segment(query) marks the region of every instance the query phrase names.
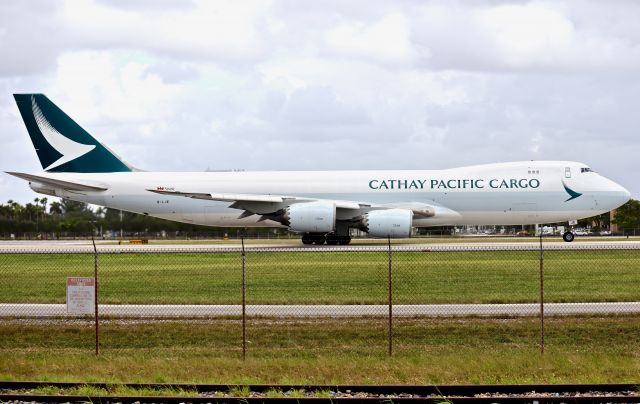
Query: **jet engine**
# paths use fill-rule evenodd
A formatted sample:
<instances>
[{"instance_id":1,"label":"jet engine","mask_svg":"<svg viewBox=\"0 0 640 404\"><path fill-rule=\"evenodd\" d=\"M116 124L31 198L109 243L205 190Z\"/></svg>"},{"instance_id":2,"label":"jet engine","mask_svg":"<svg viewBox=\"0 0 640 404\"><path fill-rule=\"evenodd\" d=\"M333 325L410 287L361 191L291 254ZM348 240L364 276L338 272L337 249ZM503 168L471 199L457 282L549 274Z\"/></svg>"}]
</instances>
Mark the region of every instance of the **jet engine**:
<instances>
[{"instance_id":1,"label":"jet engine","mask_svg":"<svg viewBox=\"0 0 640 404\"><path fill-rule=\"evenodd\" d=\"M56 190L52 187L49 185L45 185L38 182L29 181L29 187L36 192L52 196L59 196L61 195L56 195Z\"/></svg>"},{"instance_id":2,"label":"jet engine","mask_svg":"<svg viewBox=\"0 0 640 404\"><path fill-rule=\"evenodd\" d=\"M310 202L293 204L287 207L282 215L281 222L289 226L292 231L308 233L328 233L334 231L336 220L336 208L334 203L328 202L320 201L318 202Z\"/></svg>"},{"instance_id":3,"label":"jet engine","mask_svg":"<svg viewBox=\"0 0 640 404\"><path fill-rule=\"evenodd\" d=\"M386 210L377 210L371 211L362 216L358 227L362 230L368 232L370 236L379 237L406 238L410 236L413 217L412 211L404 209L390 209Z\"/></svg>"}]
</instances>

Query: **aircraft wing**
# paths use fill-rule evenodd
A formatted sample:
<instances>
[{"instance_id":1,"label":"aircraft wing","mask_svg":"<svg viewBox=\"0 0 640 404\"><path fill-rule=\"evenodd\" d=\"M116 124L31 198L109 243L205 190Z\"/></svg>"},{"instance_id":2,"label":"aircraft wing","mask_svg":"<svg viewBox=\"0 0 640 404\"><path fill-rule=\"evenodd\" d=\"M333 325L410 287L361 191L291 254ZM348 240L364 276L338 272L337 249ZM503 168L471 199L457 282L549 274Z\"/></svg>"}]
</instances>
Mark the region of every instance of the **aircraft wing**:
<instances>
[{"instance_id":1,"label":"aircraft wing","mask_svg":"<svg viewBox=\"0 0 640 404\"><path fill-rule=\"evenodd\" d=\"M198 193L148 189L148 191L165 195L169 195L182 196L197 199L209 200L227 202L232 202L231 207L238 208L242 208L239 204L248 203L268 203L272 204L285 203L289 204L294 203L317 201L319 199L303 198L292 196L249 194L210 193ZM372 205L358 202L335 200L336 208L349 209L360 209L364 207L370 207Z\"/></svg>"},{"instance_id":2,"label":"aircraft wing","mask_svg":"<svg viewBox=\"0 0 640 404\"><path fill-rule=\"evenodd\" d=\"M227 202L236 202L238 201L276 203L283 202L286 200L290 200L297 199L294 197L268 195L248 194L209 193L198 193L174 191L148 189L148 191L160 194L167 195L182 196L197 199L209 200Z\"/></svg>"},{"instance_id":3,"label":"aircraft wing","mask_svg":"<svg viewBox=\"0 0 640 404\"><path fill-rule=\"evenodd\" d=\"M244 210L240 217L245 217L254 214L262 215L272 213L289 205L296 203L323 201L323 199L306 198L301 198L293 196L249 194L207 193L200 193L172 191L157 189L148 189L148 191L165 195L170 195L187 197L197 199L227 202L232 202L229 207ZM336 208L343 213L341 216L346 217L355 217L370 210L380 210L397 208L398 206L385 205L354 201L342 200L326 200L335 204ZM414 216L423 217L431 217L435 215L435 210L433 206L425 204L411 204L403 208L413 211Z\"/></svg>"},{"instance_id":4,"label":"aircraft wing","mask_svg":"<svg viewBox=\"0 0 640 404\"><path fill-rule=\"evenodd\" d=\"M49 185L54 187L72 191L104 191L108 189L108 187L103 185L75 182L60 180L31 174L15 172L5 172L8 174L32 182L39 183L45 185Z\"/></svg>"}]
</instances>

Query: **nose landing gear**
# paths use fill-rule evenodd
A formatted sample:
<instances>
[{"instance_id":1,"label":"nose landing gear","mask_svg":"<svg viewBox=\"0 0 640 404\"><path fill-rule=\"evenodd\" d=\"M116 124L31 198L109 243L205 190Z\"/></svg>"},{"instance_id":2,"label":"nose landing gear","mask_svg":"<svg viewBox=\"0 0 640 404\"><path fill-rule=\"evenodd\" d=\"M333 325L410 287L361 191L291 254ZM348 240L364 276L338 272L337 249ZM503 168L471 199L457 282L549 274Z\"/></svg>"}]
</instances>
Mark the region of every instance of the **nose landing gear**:
<instances>
[{"instance_id":1,"label":"nose landing gear","mask_svg":"<svg viewBox=\"0 0 640 404\"><path fill-rule=\"evenodd\" d=\"M575 236L571 231L566 231L563 235L562 237L565 242L571 242L574 240Z\"/></svg>"}]
</instances>

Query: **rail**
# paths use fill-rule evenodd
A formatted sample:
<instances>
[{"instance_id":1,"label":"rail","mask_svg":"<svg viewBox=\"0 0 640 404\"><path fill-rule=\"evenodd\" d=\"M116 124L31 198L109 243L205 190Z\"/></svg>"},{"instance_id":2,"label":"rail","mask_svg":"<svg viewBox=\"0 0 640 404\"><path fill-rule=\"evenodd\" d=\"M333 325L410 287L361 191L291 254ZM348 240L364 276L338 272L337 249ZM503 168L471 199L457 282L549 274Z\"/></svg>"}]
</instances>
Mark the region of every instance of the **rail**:
<instances>
[{"instance_id":1,"label":"rail","mask_svg":"<svg viewBox=\"0 0 640 404\"><path fill-rule=\"evenodd\" d=\"M66 402L155 403L210 403L214 402L237 403L256 403L282 401L319 403L323 402L340 403L375 402L398 403L409 402L446 403L491 403L498 402L521 403L549 403L640 402L640 387L635 384L582 384L536 385L232 385L210 384L138 384L23 382L0 382L0 402L14 401L45 402L61 403ZM105 392L93 395L65 394L66 391L74 392L81 388ZM125 388L132 392L145 391L146 395L126 395L114 393ZM60 394L38 394L45 389L50 392L58 390ZM180 396L162 394L170 391L183 392ZM155 390L158 394L148 395Z\"/></svg>"}]
</instances>

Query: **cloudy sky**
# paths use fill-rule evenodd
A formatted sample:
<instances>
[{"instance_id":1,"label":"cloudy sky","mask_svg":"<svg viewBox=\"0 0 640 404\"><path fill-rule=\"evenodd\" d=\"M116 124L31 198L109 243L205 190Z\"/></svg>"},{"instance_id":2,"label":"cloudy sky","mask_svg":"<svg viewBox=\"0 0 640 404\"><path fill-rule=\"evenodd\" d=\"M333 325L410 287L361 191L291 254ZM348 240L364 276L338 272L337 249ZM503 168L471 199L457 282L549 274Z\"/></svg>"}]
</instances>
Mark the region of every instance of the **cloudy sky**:
<instances>
[{"instance_id":1,"label":"cloudy sky","mask_svg":"<svg viewBox=\"0 0 640 404\"><path fill-rule=\"evenodd\" d=\"M297 1L235 1L107 0L31 1L0 1L0 171L37 171L41 169L11 94L22 92L43 92L81 125L133 165L146 170L201 171L208 169L282 170L378 169L433 169L500 161L561 159L581 161L630 189L635 198L640 198L640 101L640 1L379 1L373 0ZM0 203L10 199L26 202L37 196L21 181L0 173Z\"/></svg>"}]
</instances>

